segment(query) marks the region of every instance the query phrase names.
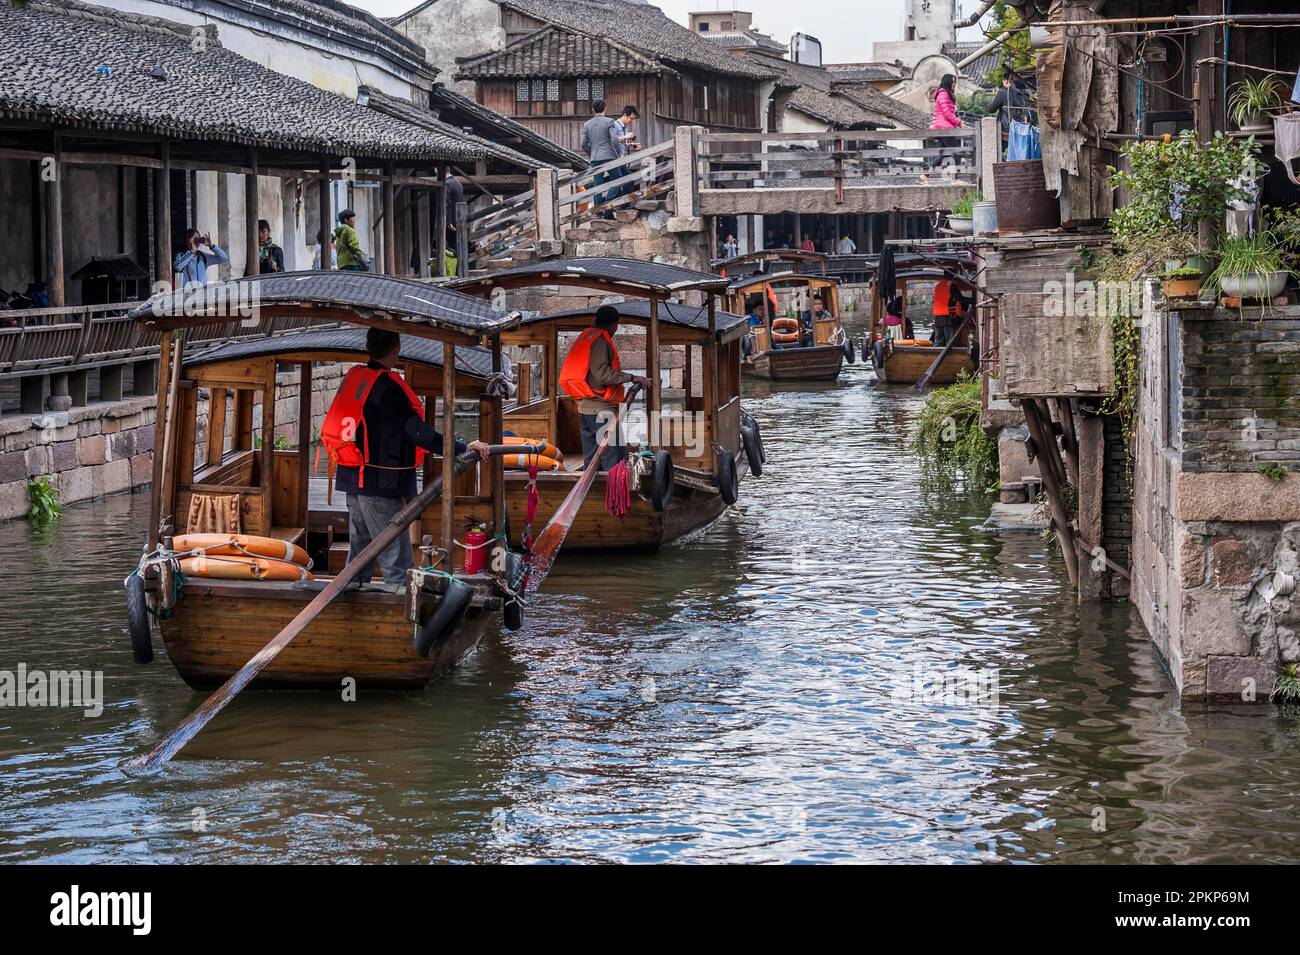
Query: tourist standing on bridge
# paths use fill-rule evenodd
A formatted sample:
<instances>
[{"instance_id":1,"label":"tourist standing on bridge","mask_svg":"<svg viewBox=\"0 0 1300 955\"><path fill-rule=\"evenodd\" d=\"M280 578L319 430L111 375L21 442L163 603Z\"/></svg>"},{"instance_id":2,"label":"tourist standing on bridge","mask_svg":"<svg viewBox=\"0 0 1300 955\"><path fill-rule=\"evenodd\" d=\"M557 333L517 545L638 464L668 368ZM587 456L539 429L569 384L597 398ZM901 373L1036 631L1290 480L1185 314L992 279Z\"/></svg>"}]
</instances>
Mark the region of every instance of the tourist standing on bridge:
<instances>
[{"instance_id":1,"label":"tourist standing on bridge","mask_svg":"<svg viewBox=\"0 0 1300 955\"><path fill-rule=\"evenodd\" d=\"M856 253L856 243L847 234L843 234L839 242L836 250L839 255L851 255Z\"/></svg>"},{"instance_id":2,"label":"tourist standing on bridge","mask_svg":"<svg viewBox=\"0 0 1300 955\"><path fill-rule=\"evenodd\" d=\"M595 167L616 159L621 156L618 126L615 120L605 115L605 101L596 99L592 104L594 116L583 125L580 142L582 150L587 154L590 166ZM607 171L593 174L592 189L597 190L599 186L612 177ZM616 197L602 195L597 192L595 206Z\"/></svg>"},{"instance_id":3,"label":"tourist standing on bridge","mask_svg":"<svg viewBox=\"0 0 1300 955\"><path fill-rule=\"evenodd\" d=\"M208 284L208 268L213 265L221 265L229 262L229 256L220 246L211 242L210 236L194 228L185 231L182 249L176 255L174 261L174 272L180 274L182 287Z\"/></svg>"},{"instance_id":4,"label":"tourist standing on bridge","mask_svg":"<svg viewBox=\"0 0 1300 955\"><path fill-rule=\"evenodd\" d=\"M261 218L258 222L259 246L259 273L285 272L283 249L272 242L271 231L269 221Z\"/></svg>"},{"instance_id":5,"label":"tourist standing on bridge","mask_svg":"<svg viewBox=\"0 0 1300 955\"><path fill-rule=\"evenodd\" d=\"M930 129L950 129L959 128L963 125L957 113L955 100L956 94L956 77L952 74L945 74L933 95L933 108ZM927 147L938 149L950 144L951 140L940 138L926 140ZM939 167L945 164L943 155L935 155L930 162L931 167ZM922 182L927 182L927 177L921 176Z\"/></svg>"},{"instance_id":6,"label":"tourist standing on bridge","mask_svg":"<svg viewBox=\"0 0 1300 955\"><path fill-rule=\"evenodd\" d=\"M344 209L338 215L339 224L335 231L335 244L338 250L337 263L338 270L355 271L370 271L369 261L362 249L358 234L355 229L356 213L350 209Z\"/></svg>"}]
</instances>

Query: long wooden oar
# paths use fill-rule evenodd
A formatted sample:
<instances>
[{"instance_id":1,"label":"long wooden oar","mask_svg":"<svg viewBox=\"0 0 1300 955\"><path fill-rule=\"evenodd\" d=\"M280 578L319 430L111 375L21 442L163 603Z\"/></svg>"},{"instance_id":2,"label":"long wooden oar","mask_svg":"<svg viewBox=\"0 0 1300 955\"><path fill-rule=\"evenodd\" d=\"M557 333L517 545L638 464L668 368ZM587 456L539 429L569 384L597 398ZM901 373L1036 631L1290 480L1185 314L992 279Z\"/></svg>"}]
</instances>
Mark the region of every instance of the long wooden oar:
<instances>
[{"instance_id":1,"label":"long wooden oar","mask_svg":"<svg viewBox=\"0 0 1300 955\"><path fill-rule=\"evenodd\" d=\"M959 336L971 319L969 314L950 337L943 349L929 367L923 376L913 386L914 390L922 391L927 387L930 380L938 371L943 361L956 343Z\"/></svg>"},{"instance_id":2,"label":"long wooden oar","mask_svg":"<svg viewBox=\"0 0 1300 955\"><path fill-rule=\"evenodd\" d=\"M608 431L579 479L539 535L533 547L530 562L527 590L532 592L538 589L550 570L568 532L588 492L600 470L601 460L606 449L619 436L624 409L629 405L640 389L640 384L634 384L627 392L615 415L613 426Z\"/></svg>"},{"instance_id":3,"label":"long wooden oar","mask_svg":"<svg viewBox=\"0 0 1300 955\"><path fill-rule=\"evenodd\" d=\"M128 769L152 769L169 760L209 722L330 604L353 580L370 567L381 552L387 547L442 494L443 482L440 476L423 488L355 558L347 563L340 573L305 606L286 627L181 723L146 754L128 761L125 765ZM466 451L455 458L453 472L458 476L480 459L476 451ZM520 446L491 446L489 454L540 453L540 449Z\"/></svg>"}]
</instances>

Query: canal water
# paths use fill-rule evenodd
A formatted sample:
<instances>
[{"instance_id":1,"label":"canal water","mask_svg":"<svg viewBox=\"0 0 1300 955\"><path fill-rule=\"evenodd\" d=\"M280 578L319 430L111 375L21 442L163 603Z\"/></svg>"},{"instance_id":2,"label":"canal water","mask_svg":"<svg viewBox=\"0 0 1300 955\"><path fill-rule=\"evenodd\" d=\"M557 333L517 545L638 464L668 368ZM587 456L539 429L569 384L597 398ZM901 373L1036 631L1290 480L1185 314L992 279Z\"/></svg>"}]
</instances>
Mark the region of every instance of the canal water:
<instances>
[{"instance_id":1,"label":"canal water","mask_svg":"<svg viewBox=\"0 0 1300 955\"><path fill-rule=\"evenodd\" d=\"M830 387L746 385L747 405L761 423L770 464L763 478L743 483L741 504L698 541L651 557L561 560L520 633L492 635L461 670L421 694L364 694L356 703L310 693L244 694L160 774L130 777L118 767L177 724L198 702L161 655L150 667L133 665L123 625L121 579L134 561L148 502L127 496L69 509L54 534L36 540L24 521L0 526L6 595L0 613L0 669L102 669L106 708L96 718L71 709L0 708L0 861L303 862L547 861L1290 862L1300 831L1300 721L1269 706L1183 708L1127 604L1077 607L1060 564L1036 535L993 537L981 530L989 500L925 483L904 442L920 401L911 391L882 388L861 363Z\"/></svg>"}]
</instances>

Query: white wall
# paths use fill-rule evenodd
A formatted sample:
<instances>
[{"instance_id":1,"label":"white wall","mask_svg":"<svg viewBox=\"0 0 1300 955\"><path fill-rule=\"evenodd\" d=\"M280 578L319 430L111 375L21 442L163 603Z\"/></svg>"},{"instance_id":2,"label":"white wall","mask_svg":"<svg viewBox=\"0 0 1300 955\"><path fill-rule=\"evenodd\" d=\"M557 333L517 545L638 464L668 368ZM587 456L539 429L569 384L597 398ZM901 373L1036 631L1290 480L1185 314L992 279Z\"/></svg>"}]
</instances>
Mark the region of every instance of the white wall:
<instances>
[{"instance_id":1,"label":"white wall","mask_svg":"<svg viewBox=\"0 0 1300 955\"><path fill-rule=\"evenodd\" d=\"M501 8L493 0L439 0L420 13L395 25L397 29L425 49L427 59L439 70L438 81L472 98L476 95L474 81L455 82L453 78L458 68L456 57L473 55L505 47L506 34L501 24ZM413 6L417 0L408 0Z\"/></svg>"}]
</instances>

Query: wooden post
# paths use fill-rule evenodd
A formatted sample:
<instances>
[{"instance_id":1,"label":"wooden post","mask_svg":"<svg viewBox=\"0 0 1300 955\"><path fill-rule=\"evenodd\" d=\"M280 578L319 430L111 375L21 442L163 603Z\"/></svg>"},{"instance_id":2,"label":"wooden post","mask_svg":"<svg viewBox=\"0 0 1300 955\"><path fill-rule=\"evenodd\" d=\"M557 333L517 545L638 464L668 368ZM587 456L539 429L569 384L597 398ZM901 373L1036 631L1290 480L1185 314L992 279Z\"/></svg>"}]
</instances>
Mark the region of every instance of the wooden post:
<instances>
[{"instance_id":1,"label":"wooden post","mask_svg":"<svg viewBox=\"0 0 1300 955\"><path fill-rule=\"evenodd\" d=\"M446 277L447 273L446 261L447 247L448 215L446 196L446 187L438 190L434 200L436 239L436 266L432 273L441 277ZM441 181L445 182L445 173Z\"/></svg>"},{"instance_id":2,"label":"wooden post","mask_svg":"<svg viewBox=\"0 0 1300 955\"><path fill-rule=\"evenodd\" d=\"M309 514L312 429L312 375L313 361L307 360L300 364L298 444L299 506L298 512L300 516L299 525L306 529Z\"/></svg>"},{"instance_id":3,"label":"wooden post","mask_svg":"<svg viewBox=\"0 0 1300 955\"><path fill-rule=\"evenodd\" d=\"M1078 558L1073 531L1064 501L1064 469L1059 456L1057 444L1051 429L1050 417L1045 416L1036 399L1022 399L1022 408L1040 468L1044 491L1047 496L1053 525L1072 585L1078 586Z\"/></svg>"},{"instance_id":4,"label":"wooden post","mask_svg":"<svg viewBox=\"0 0 1300 955\"><path fill-rule=\"evenodd\" d=\"M50 307L60 307L66 304L64 275L65 271L63 248L62 183L63 174L61 140L61 134L56 130L53 134L53 167L46 180L45 196L47 285Z\"/></svg>"},{"instance_id":5,"label":"wooden post","mask_svg":"<svg viewBox=\"0 0 1300 955\"><path fill-rule=\"evenodd\" d=\"M155 435L152 464L153 468L148 536L150 551L158 544L164 496L164 466L166 458L165 449L169 439L168 419L175 401L169 399L177 391L172 382L179 376L179 365L181 344L179 340L173 341L174 337L170 330L164 330L161 337L159 379L155 413Z\"/></svg>"},{"instance_id":6,"label":"wooden post","mask_svg":"<svg viewBox=\"0 0 1300 955\"><path fill-rule=\"evenodd\" d=\"M385 168L385 179L382 185L382 205L383 227L382 231L384 251L384 273L395 276L398 272L395 187L393 179L396 173L395 163L390 161Z\"/></svg>"},{"instance_id":7,"label":"wooden post","mask_svg":"<svg viewBox=\"0 0 1300 955\"><path fill-rule=\"evenodd\" d=\"M551 243L560 242L558 195L558 171L552 167L543 167L534 173L534 205L537 241Z\"/></svg>"},{"instance_id":8,"label":"wooden post","mask_svg":"<svg viewBox=\"0 0 1300 955\"><path fill-rule=\"evenodd\" d=\"M436 270L431 266L436 242L431 241L433 228L432 224L431 207L433 200L430 189L417 189L415 193L416 227L416 246L418 250L416 275L429 278Z\"/></svg>"},{"instance_id":9,"label":"wooden post","mask_svg":"<svg viewBox=\"0 0 1300 955\"><path fill-rule=\"evenodd\" d=\"M223 457L228 389L217 387L212 387L209 394L207 442L204 462L208 466L220 465Z\"/></svg>"},{"instance_id":10,"label":"wooden post","mask_svg":"<svg viewBox=\"0 0 1300 955\"><path fill-rule=\"evenodd\" d=\"M274 451L276 418L275 414L276 392L276 363L272 360L270 364L269 376L264 385L262 405L262 444L260 457L261 471L260 486L263 498L263 525L261 529L246 532L261 534L268 533L271 526L271 511L274 481Z\"/></svg>"},{"instance_id":11,"label":"wooden post","mask_svg":"<svg viewBox=\"0 0 1300 955\"><path fill-rule=\"evenodd\" d=\"M704 383L705 412L709 419L712 435L717 436L719 424L718 411L721 403L720 398L719 370L716 315L716 297L711 291L708 295L707 309L709 337L705 353L707 362L705 372L709 380Z\"/></svg>"},{"instance_id":12,"label":"wooden post","mask_svg":"<svg viewBox=\"0 0 1300 955\"><path fill-rule=\"evenodd\" d=\"M801 213L795 211L794 216L794 247L797 249L802 248L802 222Z\"/></svg>"},{"instance_id":13,"label":"wooden post","mask_svg":"<svg viewBox=\"0 0 1300 955\"><path fill-rule=\"evenodd\" d=\"M461 201L456 203L455 212L457 270L458 276L463 277L467 275L469 270L468 217L467 202Z\"/></svg>"},{"instance_id":14,"label":"wooden post","mask_svg":"<svg viewBox=\"0 0 1300 955\"><path fill-rule=\"evenodd\" d=\"M833 150L834 156L833 161L835 182L834 186L835 204L844 204L844 162L842 154L844 149L844 140L836 137L833 141Z\"/></svg>"},{"instance_id":15,"label":"wooden post","mask_svg":"<svg viewBox=\"0 0 1300 955\"><path fill-rule=\"evenodd\" d=\"M455 516L455 449L454 416L456 389L456 346L449 342L442 342L443 355L442 364L443 387L442 391L443 411L442 434L442 478L444 490L442 497L442 546L447 556L447 562L443 569L449 573L454 572L454 555L453 551L455 534L454 522Z\"/></svg>"},{"instance_id":16,"label":"wooden post","mask_svg":"<svg viewBox=\"0 0 1300 955\"><path fill-rule=\"evenodd\" d=\"M661 425L659 418L661 393L659 357L659 322L658 317L659 299L653 296L649 301L649 318L646 336L646 376L649 380L650 386L647 398L647 410L652 439L658 432ZM651 440L652 447L660 444Z\"/></svg>"},{"instance_id":17,"label":"wooden post","mask_svg":"<svg viewBox=\"0 0 1300 955\"><path fill-rule=\"evenodd\" d=\"M161 167L153 170L154 178L155 268L157 282L166 284L169 288L174 285L174 279L171 232L170 185L170 156L169 143L164 140L160 145Z\"/></svg>"},{"instance_id":18,"label":"wooden post","mask_svg":"<svg viewBox=\"0 0 1300 955\"><path fill-rule=\"evenodd\" d=\"M332 269L331 258L332 235L330 165L328 159L323 159L320 164L320 177L318 181L318 208L320 224L320 244L321 250L320 267L323 271Z\"/></svg>"},{"instance_id":19,"label":"wooden post","mask_svg":"<svg viewBox=\"0 0 1300 955\"><path fill-rule=\"evenodd\" d=\"M506 517L504 471L504 459L499 456L493 456L488 463L494 518L494 532L500 534L505 526ZM503 443L503 432L502 407L504 399L500 396L495 396L489 399L489 412L491 416L489 443L496 445ZM491 340L494 373L500 373L502 369L501 339L499 335L494 335ZM524 386L520 380L517 396L523 392ZM522 366L525 370L531 372L530 366Z\"/></svg>"},{"instance_id":20,"label":"wooden post","mask_svg":"<svg viewBox=\"0 0 1300 955\"><path fill-rule=\"evenodd\" d=\"M255 276L260 272L259 253L259 177L258 154L256 147L248 147L248 160L249 172L245 174L245 227L246 257L245 276Z\"/></svg>"}]
</instances>

